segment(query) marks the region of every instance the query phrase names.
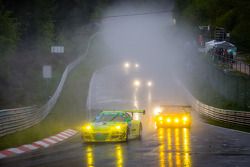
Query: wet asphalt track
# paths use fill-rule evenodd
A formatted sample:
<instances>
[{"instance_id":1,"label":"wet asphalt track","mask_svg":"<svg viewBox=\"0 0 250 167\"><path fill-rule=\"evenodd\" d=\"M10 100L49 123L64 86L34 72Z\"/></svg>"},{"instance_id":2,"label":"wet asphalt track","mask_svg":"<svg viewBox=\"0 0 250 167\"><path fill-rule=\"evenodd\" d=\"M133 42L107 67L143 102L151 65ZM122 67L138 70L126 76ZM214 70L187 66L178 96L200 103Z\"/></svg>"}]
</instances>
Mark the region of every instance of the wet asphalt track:
<instances>
[{"instance_id":1,"label":"wet asphalt track","mask_svg":"<svg viewBox=\"0 0 250 167\"><path fill-rule=\"evenodd\" d=\"M15 157L6 159L0 161L0 167L33 167L37 166L46 167L108 167L116 166L119 167L126 166L131 167L135 166L142 167L152 167L156 166L163 167L180 167L184 166L189 167L247 167L250 163L250 134L239 132L209 125L204 122L192 111L193 121L191 129L174 128L172 129L154 129L153 122L150 121L149 112L143 119L143 136L142 140L132 140L127 143L113 143L83 144L79 134L63 143L47 149L43 149ZM130 86L126 86L122 89L118 86L132 78L120 75L120 71L111 66L98 72L95 76L96 78L92 79L90 103L87 104L94 110L104 108L108 108L112 106L122 108L133 105L129 99L133 98L133 92L129 91ZM177 99L183 103L182 91L174 81L168 78L167 86L163 93L168 95L165 100L171 103L171 96L175 95L174 102L178 101ZM142 98L145 94L138 94L138 102L141 98L141 107L145 107L146 100Z\"/></svg>"},{"instance_id":2,"label":"wet asphalt track","mask_svg":"<svg viewBox=\"0 0 250 167\"><path fill-rule=\"evenodd\" d=\"M191 129L164 129L144 131L143 138L142 140L132 140L127 143L113 143L91 144L86 145L81 143L80 134L71 139L63 143L50 148L41 150L11 158L0 161L0 166L7 167L33 167L37 166L46 167L89 167L93 166L98 167L108 167L115 166L119 167L126 166L136 166L140 167L153 166L165 167L169 166L180 166L192 167L190 166L204 167L208 166L219 167L223 166L230 167L245 167L249 166L250 160L250 135L245 133L238 132L222 128L215 127L201 122L196 118Z\"/></svg>"}]
</instances>

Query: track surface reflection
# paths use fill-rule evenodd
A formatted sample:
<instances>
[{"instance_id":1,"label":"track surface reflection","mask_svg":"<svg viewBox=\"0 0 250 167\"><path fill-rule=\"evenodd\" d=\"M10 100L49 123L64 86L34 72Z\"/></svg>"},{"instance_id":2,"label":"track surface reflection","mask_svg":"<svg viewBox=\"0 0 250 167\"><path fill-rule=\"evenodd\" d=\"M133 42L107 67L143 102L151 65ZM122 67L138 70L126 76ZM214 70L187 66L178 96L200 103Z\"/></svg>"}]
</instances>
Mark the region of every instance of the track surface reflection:
<instances>
[{"instance_id":1,"label":"track surface reflection","mask_svg":"<svg viewBox=\"0 0 250 167\"><path fill-rule=\"evenodd\" d=\"M171 128L165 129L162 128L158 130L158 139L160 143L159 149L159 153L160 167L167 167L165 166L171 167L175 166L178 167L182 166L191 167L190 144L190 133L189 129L184 128L180 128L170 129Z\"/></svg>"},{"instance_id":2,"label":"track surface reflection","mask_svg":"<svg viewBox=\"0 0 250 167\"><path fill-rule=\"evenodd\" d=\"M87 144L83 146L84 160L86 167L111 166L121 167L126 166L148 166L171 167L179 167L183 166L190 167L192 166L192 162L190 154L191 149L190 138L190 130L186 128L163 128L155 130L153 133L147 135L145 140L140 141L138 140L133 140L127 143L101 143Z\"/></svg>"}]
</instances>

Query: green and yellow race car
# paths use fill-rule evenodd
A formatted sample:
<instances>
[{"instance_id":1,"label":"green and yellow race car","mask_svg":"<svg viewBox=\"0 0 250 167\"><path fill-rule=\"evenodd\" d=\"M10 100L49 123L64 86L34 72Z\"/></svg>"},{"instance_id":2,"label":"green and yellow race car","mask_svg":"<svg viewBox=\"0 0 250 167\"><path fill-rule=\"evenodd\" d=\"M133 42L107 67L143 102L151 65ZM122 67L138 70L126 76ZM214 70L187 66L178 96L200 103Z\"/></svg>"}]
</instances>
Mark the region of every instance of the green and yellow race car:
<instances>
[{"instance_id":1,"label":"green and yellow race car","mask_svg":"<svg viewBox=\"0 0 250 167\"><path fill-rule=\"evenodd\" d=\"M138 114L145 114L145 110L122 110L120 111L103 111L99 113L96 117L94 121L88 123L82 127L82 138L84 142L111 142L126 141L129 139L137 138L141 138L142 132L142 124L140 120L138 118Z\"/></svg>"}]
</instances>

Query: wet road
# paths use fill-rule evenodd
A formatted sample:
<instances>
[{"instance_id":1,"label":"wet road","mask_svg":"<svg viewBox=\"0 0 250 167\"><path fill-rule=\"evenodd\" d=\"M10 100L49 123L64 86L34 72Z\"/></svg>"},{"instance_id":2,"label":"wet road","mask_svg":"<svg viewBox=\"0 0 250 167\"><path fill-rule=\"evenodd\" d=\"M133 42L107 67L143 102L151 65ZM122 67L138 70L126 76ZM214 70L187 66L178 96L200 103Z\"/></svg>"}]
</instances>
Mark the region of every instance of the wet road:
<instances>
[{"instance_id":1,"label":"wet road","mask_svg":"<svg viewBox=\"0 0 250 167\"><path fill-rule=\"evenodd\" d=\"M136 140L126 143L102 144L84 145L83 150L85 166L136 166L140 167L140 166L179 167L184 166L188 167L195 166L219 166L240 166L244 167L249 165L250 151L249 134L244 134L207 125L199 121L194 123L191 130L183 128L169 129L160 129L151 133L144 134L142 142Z\"/></svg>"},{"instance_id":2,"label":"wet road","mask_svg":"<svg viewBox=\"0 0 250 167\"><path fill-rule=\"evenodd\" d=\"M92 167L128 167L132 166L145 167L180 167L184 166L189 167L220 167L224 166L229 167L247 167L250 163L250 134L212 126L202 122L195 112L192 112L193 120L192 125L190 129L177 128L169 129L154 129L154 124L150 120L150 111L146 115L143 119L143 135L142 140L132 140L127 143L113 143L93 144L87 145L82 143L81 139L79 134L67 141L49 148L39 150L14 157L0 160L0 167ZM136 100L139 108L147 108L154 104L155 101L166 104L187 104L186 100L185 91L176 83L174 78L170 72L164 71L166 77L159 75L155 72L151 72L150 78L156 81L151 89L147 89L145 85L136 90L131 85L133 79L142 76L146 82L148 72L135 71L131 73L125 71L118 65L114 65L97 71L91 81L90 86L88 102L89 116L91 120L100 109L124 109L133 108Z\"/></svg>"},{"instance_id":3,"label":"wet road","mask_svg":"<svg viewBox=\"0 0 250 167\"><path fill-rule=\"evenodd\" d=\"M0 166L7 167L33 167L37 166L48 167L66 167L70 166L75 167L105 167L140 166L179 167L185 166L188 167L194 166L201 167L219 167L223 166L230 167L245 167L249 166L250 160L250 134L239 132L213 126L204 123L197 119L196 118L190 130L183 128L164 129L154 130L154 128L149 128L143 132L143 136L142 140L132 140L127 143L119 143L87 144L82 144L80 134L71 139L63 143L50 148L41 150L0 161ZM146 127L152 125L147 122Z\"/></svg>"},{"instance_id":4,"label":"wet road","mask_svg":"<svg viewBox=\"0 0 250 167\"><path fill-rule=\"evenodd\" d=\"M201 166L248 166L250 163L250 135L248 134L209 125L203 122L195 112L192 112L193 121L191 129L182 128L158 129L154 129L154 123L150 121L151 114L149 110L143 120L143 138L141 141L137 140L133 140L127 143L100 144L86 145L83 146L84 161L86 166L158 166L162 167ZM90 97L88 105L95 111L102 109L118 109L131 107L135 107L133 102L135 94L133 88L131 88L131 81L138 76L144 76L143 72L137 72L129 74L125 72L118 66L110 66L96 73L92 79L91 88L92 95ZM154 98L164 104L187 104L184 93L185 91L176 83L174 78L171 73L166 73L167 78L161 78L161 83L155 84L155 88L149 92L147 88L142 88L141 93L137 90L137 98L139 107L144 108L154 104ZM147 93L151 93L152 99L148 99ZM156 85L160 85L158 91ZM161 85L165 86L163 90ZM160 81L156 77L155 80Z\"/></svg>"}]
</instances>

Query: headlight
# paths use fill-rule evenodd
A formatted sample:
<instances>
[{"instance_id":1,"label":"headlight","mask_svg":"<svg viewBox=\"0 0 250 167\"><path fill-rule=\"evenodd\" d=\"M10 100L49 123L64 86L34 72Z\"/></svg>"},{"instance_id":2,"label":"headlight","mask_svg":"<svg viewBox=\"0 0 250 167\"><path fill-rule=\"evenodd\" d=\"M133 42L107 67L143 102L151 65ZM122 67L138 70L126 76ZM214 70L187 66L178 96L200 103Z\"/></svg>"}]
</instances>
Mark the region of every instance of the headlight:
<instances>
[{"instance_id":1,"label":"headlight","mask_svg":"<svg viewBox=\"0 0 250 167\"><path fill-rule=\"evenodd\" d=\"M162 109L159 107L155 107L154 110L154 115L157 115L162 112Z\"/></svg>"},{"instance_id":2,"label":"headlight","mask_svg":"<svg viewBox=\"0 0 250 167\"><path fill-rule=\"evenodd\" d=\"M121 128L120 124L119 126L118 124L115 128L118 130L122 129Z\"/></svg>"},{"instance_id":3,"label":"headlight","mask_svg":"<svg viewBox=\"0 0 250 167\"><path fill-rule=\"evenodd\" d=\"M139 120L140 118L140 117L139 113L134 113L134 117L133 115L134 119L135 120Z\"/></svg>"},{"instance_id":4,"label":"headlight","mask_svg":"<svg viewBox=\"0 0 250 167\"><path fill-rule=\"evenodd\" d=\"M91 125L86 125L84 128L84 129L89 131L90 129L91 131L92 127Z\"/></svg>"},{"instance_id":5,"label":"headlight","mask_svg":"<svg viewBox=\"0 0 250 167\"><path fill-rule=\"evenodd\" d=\"M171 118L167 118L166 122L167 120L167 123L169 123L171 122Z\"/></svg>"},{"instance_id":6,"label":"headlight","mask_svg":"<svg viewBox=\"0 0 250 167\"><path fill-rule=\"evenodd\" d=\"M188 117L184 116L186 117L183 117L183 121L185 122L188 121Z\"/></svg>"},{"instance_id":7,"label":"headlight","mask_svg":"<svg viewBox=\"0 0 250 167\"><path fill-rule=\"evenodd\" d=\"M176 123L180 122L179 121L178 117L177 119L176 117L174 121L176 122L174 123Z\"/></svg>"}]
</instances>

